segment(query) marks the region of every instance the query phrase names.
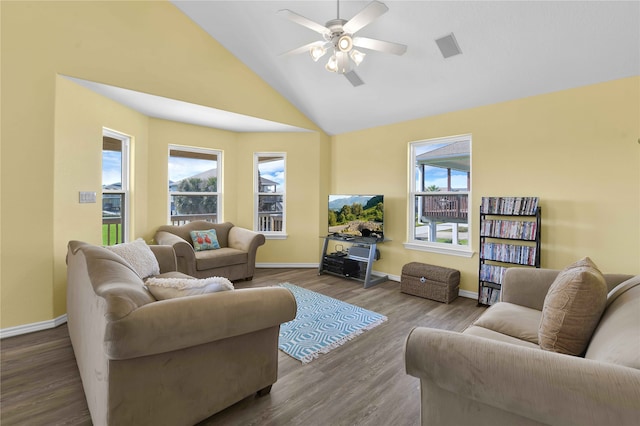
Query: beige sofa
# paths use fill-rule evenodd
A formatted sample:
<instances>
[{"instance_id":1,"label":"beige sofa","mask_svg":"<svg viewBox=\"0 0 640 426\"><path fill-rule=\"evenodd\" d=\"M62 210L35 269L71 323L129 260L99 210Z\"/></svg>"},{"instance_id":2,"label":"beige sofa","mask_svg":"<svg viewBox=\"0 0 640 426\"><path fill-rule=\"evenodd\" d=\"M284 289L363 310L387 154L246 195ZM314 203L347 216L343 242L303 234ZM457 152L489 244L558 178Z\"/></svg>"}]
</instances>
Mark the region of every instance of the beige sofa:
<instances>
[{"instance_id":1,"label":"beige sofa","mask_svg":"<svg viewBox=\"0 0 640 426\"><path fill-rule=\"evenodd\" d=\"M242 279L251 280L255 271L256 254L258 247L265 243L264 235L236 226L229 222L217 224L205 221L194 221L184 225L178 226L167 225L159 227L154 237L157 244L173 246L177 257L179 271L194 277L201 278L216 276L225 277L233 281ZM195 251L190 232L215 229L221 248L215 250Z\"/></svg>"},{"instance_id":2,"label":"beige sofa","mask_svg":"<svg viewBox=\"0 0 640 426\"><path fill-rule=\"evenodd\" d=\"M121 257L104 248L72 240L67 247L68 283L67 294L68 328L93 423L97 425L192 425L254 393L266 394L277 379L279 325L296 317L296 303L292 294L284 288L270 287L236 290L156 301L135 272ZM176 271L176 262L173 248L166 246L150 246L159 261L161 277L185 277Z\"/></svg>"},{"instance_id":3,"label":"beige sofa","mask_svg":"<svg viewBox=\"0 0 640 426\"><path fill-rule=\"evenodd\" d=\"M583 357L567 355L540 349L537 340L543 305L547 291L560 271L540 269L512 268L505 274L501 302L493 305L471 326L462 333L416 327L407 338L405 356L407 374L420 378L422 425L617 425L640 425L640 276L604 275L609 291L606 308L593 334Z\"/></svg>"}]
</instances>

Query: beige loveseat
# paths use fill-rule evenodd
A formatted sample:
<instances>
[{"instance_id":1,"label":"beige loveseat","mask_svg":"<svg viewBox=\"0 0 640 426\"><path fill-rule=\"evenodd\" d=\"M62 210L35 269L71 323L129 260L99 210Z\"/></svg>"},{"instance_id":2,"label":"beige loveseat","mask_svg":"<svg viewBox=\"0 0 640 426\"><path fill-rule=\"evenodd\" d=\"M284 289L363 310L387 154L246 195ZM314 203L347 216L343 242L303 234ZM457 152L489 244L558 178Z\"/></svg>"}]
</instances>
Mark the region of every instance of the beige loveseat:
<instances>
[{"instance_id":1,"label":"beige loveseat","mask_svg":"<svg viewBox=\"0 0 640 426\"><path fill-rule=\"evenodd\" d=\"M243 289L157 301L147 289L132 267L119 256L104 248L72 240L67 247L68 283L67 294L68 328L92 420L95 425L192 425L254 393L266 394L277 379L279 325L296 317L296 303L292 294L286 289L278 287ZM159 261L161 277L185 277L176 271L175 254L170 246L150 246Z\"/></svg>"},{"instance_id":2,"label":"beige loveseat","mask_svg":"<svg viewBox=\"0 0 640 426\"><path fill-rule=\"evenodd\" d=\"M229 222L217 224L205 221L195 221L179 226L166 225L159 227L154 238L157 244L173 246L177 257L179 271L194 277L201 278L216 276L225 277L233 281L241 279L251 280L254 274L257 248L265 243L264 235L236 226ZM195 251L193 242L190 235L190 231L199 231L215 229L220 247L214 250Z\"/></svg>"},{"instance_id":3,"label":"beige loveseat","mask_svg":"<svg viewBox=\"0 0 640 426\"><path fill-rule=\"evenodd\" d=\"M591 338L584 356L567 355L541 349L537 341L545 295L560 271L540 269L510 268L504 278L501 302L494 304L471 326L461 333L425 328L415 328L407 339L405 357L407 373L421 379L421 425L599 425L640 425L640 276L604 274L609 293L605 310Z\"/></svg>"}]
</instances>

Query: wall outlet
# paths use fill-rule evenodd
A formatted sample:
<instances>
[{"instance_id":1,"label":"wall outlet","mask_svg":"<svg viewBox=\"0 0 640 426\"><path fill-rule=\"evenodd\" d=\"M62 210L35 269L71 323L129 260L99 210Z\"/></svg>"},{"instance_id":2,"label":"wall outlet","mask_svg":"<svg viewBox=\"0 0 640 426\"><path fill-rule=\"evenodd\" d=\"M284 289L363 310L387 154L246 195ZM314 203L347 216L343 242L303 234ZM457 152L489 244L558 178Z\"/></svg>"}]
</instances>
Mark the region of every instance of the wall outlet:
<instances>
[{"instance_id":1,"label":"wall outlet","mask_svg":"<svg viewBox=\"0 0 640 426\"><path fill-rule=\"evenodd\" d=\"M79 202L82 203L96 203L96 192L84 191L80 191L79 194Z\"/></svg>"}]
</instances>

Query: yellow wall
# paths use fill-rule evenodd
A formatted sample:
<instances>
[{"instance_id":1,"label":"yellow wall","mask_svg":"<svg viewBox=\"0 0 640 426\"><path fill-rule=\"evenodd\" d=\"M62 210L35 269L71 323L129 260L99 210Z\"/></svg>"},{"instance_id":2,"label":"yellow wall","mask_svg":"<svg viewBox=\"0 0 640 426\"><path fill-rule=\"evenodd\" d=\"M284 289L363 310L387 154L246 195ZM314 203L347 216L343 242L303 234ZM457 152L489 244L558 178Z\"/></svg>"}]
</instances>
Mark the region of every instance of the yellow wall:
<instances>
[{"instance_id":1,"label":"yellow wall","mask_svg":"<svg viewBox=\"0 0 640 426\"><path fill-rule=\"evenodd\" d=\"M2 152L0 169L2 186L0 260L0 329L50 320L64 314L64 247L69 239L78 238L96 242L98 228L89 230L86 221L97 212L98 205L78 205L76 196L79 190L101 192L98 157L102 125L134 136L135 198L132 238L142 236L149 240L158 224L165 223L166 201L166 170L159 167L166 165L166 143L161 137L157 147L149 136L161 134L162 120L151 120L93 95L57 76L66 75L267 119L314 130L320 129L167 1L126 2L57 2L1 1L0 5L2 62L1 71ZM195 139L217 138L224 131L186 130ZM232 221L239 207L232 202L225 206L225 213ZM190 127L174 124L165 126L169 133ZM96 138L96 146L88 147L88 138ZM96 165L93 175L84 160ZM227 141L227 153L234 150ZM230 154L229 163L237 161ZM227 183L233 189L234 179ZM149 160L160 159L161 164Z\"/></svg>"},{"instance_id":2,"label":"yellow wall","mask_svg":"<svg viewBox=\"0 0 640 426\"><path fill-rule=\"evenodd\" d=\"M78 240L102 245L101 226L95 226L102 222L102 206L100 196L102 185L102 131L105 127L133 137L130 144L130 171L131 235L135 237L146 228L148 183L147 174L148 141L147 134L148 118L115 102L105 98L61 76L56 79L54 151L53 169L53 244L54 266L53 296L54 318L66 313L66 247L69 240ZM79 204L79 191L89 191L98 193L97 203Z\"/></svg>"},{"instance_id":3,"label":"yellow wall","mask_svg":"<svg viewBox=\"0 0 640 426\"><path fill-rule=\"evenodd\" d=\"M478 255L470 259L445 255L405 250L402 244L407 238L407 192L408 142L460 134L472 134L472 206L475 213L483 196L540 196L542 211L542 267L561 268L584 256L589 256L605 272L640 273L640 77L634 77L396 124L336 136L332 142L332 191L337 193L366 192L385 193L385 233L392 241L381 246L382 260L375 265L375 269L400 276L402 265L410 261L420 261L461 269L461 288L477 292ZM473 248L477 251L478 227L473 225L471 235ZM470 220L477 222L476 214Z\"/></svg>"},{"instance_id":4,"label":"yellow wall","mask_svg":"<svg viewBox=\"0 0 640 426\"><path fill-rule=\"evenodd\" d=\"M239 205L244 207L238 210L238 222L249 228L253 228L253 153L258 152L286 152L286 232L288 236L286 240L268 239L264 249L259 249L257 262L283 264L317 263L319 258L320 235L326 234L326 224L320 219L326 208L325 201L320 195L327 186L328 174L328 163L322 160L323 152L329 144L329 139L316 133L272 134L247 134L239 134L238 153L236 167L243 172L237 174L238 182Z\"/></svg>"},{"instance_id":5,"label":"yellow wall","mask_svg":"<svg viewBox=\"0 0 640 426\"><path fill-rule=\"evenodd\" d=\"M640 144L640 76L336 136L331 139L168 2L1 2L0 6L2 58L1 71L2 154L0 158L1 203L0 208L0 329L52 319L65 313L64 253L67 241L75 238L99 242L99 204L78 205L77 191L100 191L100 134L103 126L132 135L135 203L131 237L150 240L156 227L167 222L167 144L180 144L224 150L224 219L251 227L253 159L254 151L287 151L287 212L289 240L270 240L259 252L258 263L312 263L318 260L319 235L326 232L326 195L330 192L381 192L385 194L386 235L393 240L381 247L383 258L374 269L399 276L403 263L418 260L461 269L463 290L476 291L477 260L405 250L407 197L407 145L410 141L467 133L473 134L473 206L477 206L482 195L538 195L543 207L543 267L560 267L587 254L605 271L640 273ZM59 73L308 128L317 132L296 134L241 134L147 118L60 78ZM472 228L474 249L478 238L476 227Z\"/></svg>"}]
</instances>

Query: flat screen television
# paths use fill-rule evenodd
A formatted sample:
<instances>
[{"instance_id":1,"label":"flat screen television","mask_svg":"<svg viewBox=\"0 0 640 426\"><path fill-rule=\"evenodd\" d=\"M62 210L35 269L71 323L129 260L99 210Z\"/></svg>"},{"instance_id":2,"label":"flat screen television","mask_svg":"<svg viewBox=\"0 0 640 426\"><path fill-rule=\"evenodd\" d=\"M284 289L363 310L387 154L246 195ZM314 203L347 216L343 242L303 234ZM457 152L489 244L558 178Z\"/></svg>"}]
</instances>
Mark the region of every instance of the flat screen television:
<instances>
[{"instance_id":1,"label":"flat screen television","mask_svg":"<svg viewBox=\"0 0 640 426\"><path fill-rule=\"evenodd\" d=\"M333 194L328 196L328 228L329 234L347 237L366 238L380 241L384 239L384 195L337 194Z\"/></svg>"}]
</instances>

